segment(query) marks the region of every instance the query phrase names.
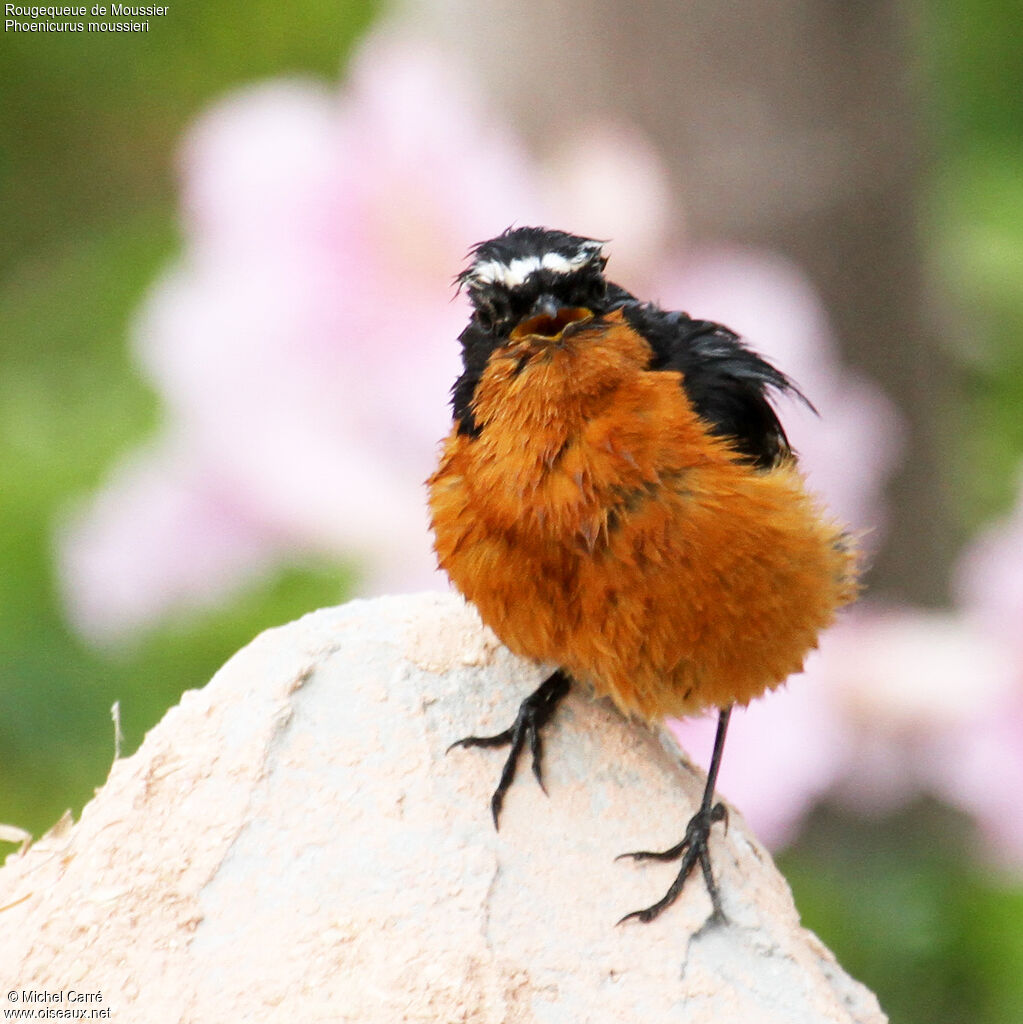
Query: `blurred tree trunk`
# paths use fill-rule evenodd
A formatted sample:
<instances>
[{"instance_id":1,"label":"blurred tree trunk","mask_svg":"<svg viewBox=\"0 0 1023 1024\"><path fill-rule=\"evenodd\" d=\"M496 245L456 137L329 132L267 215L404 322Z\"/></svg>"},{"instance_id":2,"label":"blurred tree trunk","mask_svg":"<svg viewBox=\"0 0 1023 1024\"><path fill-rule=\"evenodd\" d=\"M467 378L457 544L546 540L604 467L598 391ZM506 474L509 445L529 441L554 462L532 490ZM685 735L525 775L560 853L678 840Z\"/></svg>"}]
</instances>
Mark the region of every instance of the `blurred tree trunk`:
<instances>
[{"instance_id":1,"label":"blurred tree trunk","mask_svg":"<svg viewBox=\"0 0 1023 1024\"><path fill-rule=\"evenodd\" d=\"M958 539L953 503L946 500L949 419L942 385L948 378L925 292L916 214L921 158L907 9L891 0L777 0L771 4L734 0L547 0L435 0L406 7L474 68L542 156L562 125L603 118L635 124L652 138L669 163L673 189L685 208L686 234L698 241L724 240L767 247L791 257L807 273L822 296L849 362L877 380L901 409L909 428L907 458L890 488L891 516L887 542L872 571L871 590L891 597L938 605L945 600L947 570Z\"/></svg>"}]
</instances>

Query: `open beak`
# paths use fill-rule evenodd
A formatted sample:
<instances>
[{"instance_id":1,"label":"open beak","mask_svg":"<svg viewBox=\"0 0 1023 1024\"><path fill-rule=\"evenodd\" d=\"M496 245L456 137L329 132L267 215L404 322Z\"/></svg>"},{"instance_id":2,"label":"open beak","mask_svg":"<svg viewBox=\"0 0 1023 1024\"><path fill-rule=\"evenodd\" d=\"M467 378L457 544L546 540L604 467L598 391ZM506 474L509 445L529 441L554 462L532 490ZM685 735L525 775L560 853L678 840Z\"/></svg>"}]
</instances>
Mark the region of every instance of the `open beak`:
<instances>
[{"instance_id":1,"label":"open beak","mask_svg":"<svg viewBox=\"0 0 1023 1024\"><path fill-rule=\"evenodd\" d=\"M561 307L550 297L542 297L534 307L530 316L515 326L509 338L514 341L530 336L553 340L559 340L569 325L589 321L594 315L590 309L583 307Z\"/></svg>"}]
</instances>

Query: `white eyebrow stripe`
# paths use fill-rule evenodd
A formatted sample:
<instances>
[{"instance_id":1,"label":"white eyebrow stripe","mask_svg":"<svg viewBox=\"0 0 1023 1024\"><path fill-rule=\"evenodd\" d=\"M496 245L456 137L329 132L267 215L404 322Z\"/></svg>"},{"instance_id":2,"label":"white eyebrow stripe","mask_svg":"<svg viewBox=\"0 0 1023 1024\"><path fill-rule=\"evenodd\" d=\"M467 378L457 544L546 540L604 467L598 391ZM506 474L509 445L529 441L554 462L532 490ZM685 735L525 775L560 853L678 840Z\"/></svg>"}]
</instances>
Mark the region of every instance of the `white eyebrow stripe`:
<instances>
[{"instance_id":1,"label":"white eyebrow stripe","mask_svg":"<svg viewBox=\"0 0 1023 1024\"><path fill-rule=\"evenodd\" d=\"M529 275L541 269L542 264L540 258L535 256L512 259L511 263L506 264L500 261L489 261L473 267L471 276L473 280L479 283L499 283L508 288L513 288L523 283Z\"/></svg>"},{"instance_id":2,"label":"white eyebrow stripe","mask_svg":"<svg viewBox=\"0 0 1023 1024\"><path fill-rule=\"evenodd\" d=\"M480 284L491 283L500 284L509 289L523 284L530 275L544 269L556 274L568 274L590 262L600 250L599 244L591 244L572 257L568 257L556 252L547 252L540 256L519 257L506 264L497 260L493 260L481 263L473 267L470 275L473 281Z\"/></svg>"}]
</instances>

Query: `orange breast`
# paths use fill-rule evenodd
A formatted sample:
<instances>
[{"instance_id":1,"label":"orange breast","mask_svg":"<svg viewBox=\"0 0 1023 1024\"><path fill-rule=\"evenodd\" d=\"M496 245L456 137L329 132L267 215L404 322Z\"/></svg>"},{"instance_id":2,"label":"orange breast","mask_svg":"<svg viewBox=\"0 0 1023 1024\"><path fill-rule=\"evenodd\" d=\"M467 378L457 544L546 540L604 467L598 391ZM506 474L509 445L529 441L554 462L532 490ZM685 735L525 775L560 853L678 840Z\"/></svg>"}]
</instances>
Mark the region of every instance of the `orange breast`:
<instances>
[{"instance_id":1,"label":"orange breast","mask_svg":"<svg viewBox=\"0 0 1023 1024\"><path fill-rule=\"evenodd\" d=\"M615 700L622 711L651 719L750 700L797 670L838 607L855 596L855 559L838 527L821 515L793 462L760 472L736 457L726 442L713 436L688 405L677 372L646 371L650 350L618 317L608 325L580 331L557 343L527 339L493 355L477 389L473 412L482 430L477 439L451 432L428 488L438 562L504 643L525 657L556 664Z\"/></svg>"}]
</instances>

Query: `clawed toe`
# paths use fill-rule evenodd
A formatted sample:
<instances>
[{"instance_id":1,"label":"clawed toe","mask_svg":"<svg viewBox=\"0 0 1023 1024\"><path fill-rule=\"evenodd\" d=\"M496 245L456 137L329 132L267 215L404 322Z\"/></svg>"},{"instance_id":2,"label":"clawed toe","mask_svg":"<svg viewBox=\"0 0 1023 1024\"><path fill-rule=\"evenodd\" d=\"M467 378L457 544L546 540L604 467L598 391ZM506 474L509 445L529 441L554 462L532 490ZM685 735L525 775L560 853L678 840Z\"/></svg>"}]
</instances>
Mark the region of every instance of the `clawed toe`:
<instances>
[{"instance_id":1,"label":"clawed toe","mask_svg":"<svg viewBox=\"0 0 1023 1024\"><path fill-rule=\"evenodd\" d=\"M654 919L677 899L693 869L699 864L712 905L714 917L724 920L719 891L712 872L709 851L709 835L714 824L719 821L727 821L727 810L723 804L719 803L708 809L701 808L689 821L683 841L667 850L658 852L640 851L620 855L619 859L626 857L636 860L674 860L681 856L682 860L677 876L662 899L648 907L628 914L619 920L618 925L633 919L646 923Z\"/></svg>"},{"instance_id":2,"label":"clawed toe","mask_svg":"<svg viewBox=\"0 0 1023 1024\"><path fill-rule=\"evenodd\" d=\"M454 742L448 748L448 752L457 747L482 747L511 746L491 801L491 810L495 828L499 828L499 819L505 795L514 779L519 757L527 741L530 747L532 772L542 791L546 794L541 772L542 758L541 728L549 720L560 701L569 692L570 680L562 671L554 673L532 694L523 701L512 726L500 733L485 737L469 736Z\"/></svg>"}]
</instances>

